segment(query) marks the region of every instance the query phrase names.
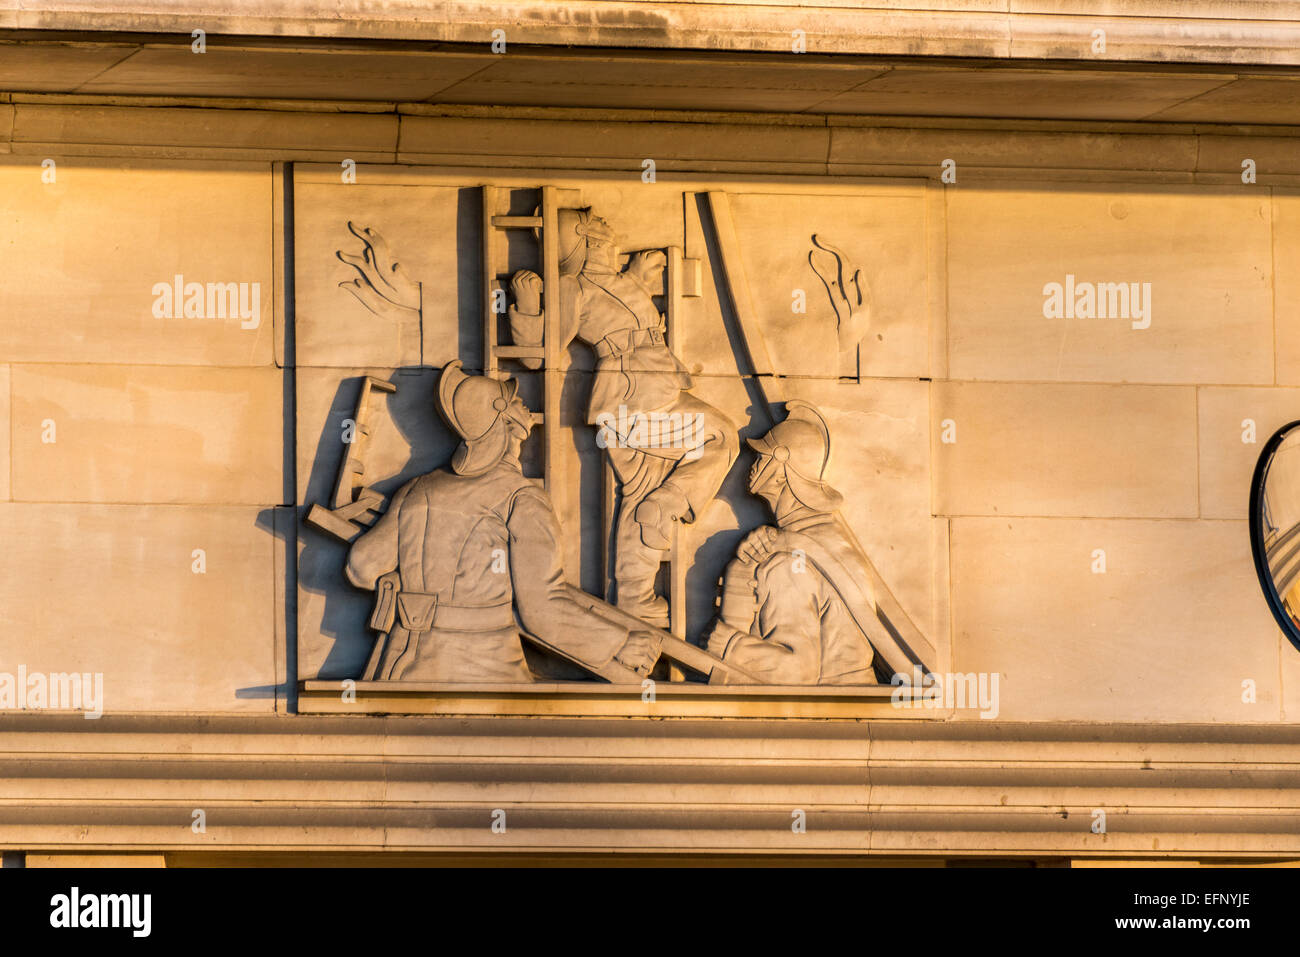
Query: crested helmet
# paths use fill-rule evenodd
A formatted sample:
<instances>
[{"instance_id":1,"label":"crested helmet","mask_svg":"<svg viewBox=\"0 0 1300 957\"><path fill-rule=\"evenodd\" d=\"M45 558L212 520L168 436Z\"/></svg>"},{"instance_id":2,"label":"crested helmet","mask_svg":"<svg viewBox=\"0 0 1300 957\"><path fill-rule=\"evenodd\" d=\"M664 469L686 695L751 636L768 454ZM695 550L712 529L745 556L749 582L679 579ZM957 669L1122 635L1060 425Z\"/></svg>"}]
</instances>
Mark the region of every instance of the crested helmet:
<instances>
[{"instance_id":1,"label":"crested helmet","mask_svg":"<svg viewBox=\"0 0 1300 957\"><path fill-rule=\"evenodd\" d=\"M830 452L829 430L823 417L813 406L805 402L792 400L786 403L787 417L758 439L748 439L748 444L766 459L756 481L761 485L775 470L781 470L791 492L800 503L819 511L830 511L842 505L842 496L824 478Z\"/></svg>"}]
</instances>

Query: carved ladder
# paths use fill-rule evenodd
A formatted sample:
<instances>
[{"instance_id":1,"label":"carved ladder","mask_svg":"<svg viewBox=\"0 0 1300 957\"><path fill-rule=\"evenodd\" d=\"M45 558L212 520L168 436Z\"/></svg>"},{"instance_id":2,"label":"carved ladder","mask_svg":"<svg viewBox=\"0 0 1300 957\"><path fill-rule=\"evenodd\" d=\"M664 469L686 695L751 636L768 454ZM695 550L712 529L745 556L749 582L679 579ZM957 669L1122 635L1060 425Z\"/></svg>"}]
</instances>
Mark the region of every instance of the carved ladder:
<instances>
[{"instance_id":1,"label":"carved ladder","mask_svg":"<svg viewBox=\"0 0 1300 957\"><path fill-rule=\"evenodd\" d=\"M700 293L699 260L692 261L693 269L688 275L682 249L676 246L666 248L667 261L665 306L666 342L669 350L675 350L680 342L679 334L682 322L681 300L687 293L687 276L692 277L689 283L690 291L697 297ZM686 640L686 576L688 565L690 529L681 523L674 523L668 562L669 568L669 630L674 637ZM670 681L684 681L686 676L676 664L670 666Z\"/></svg>"},{"instance_id":2,"label":"carved ladder","mask_svg":"<svg viewBox=\"0 0 1300 957\"><path fill-rule=\"evenodd\" d=\"M563 514L568 495L559 408L563 382L558 308L551 308L553 298L558 302L560 284L557 223L560 204L575 205L581 200L578 191L546 186L540 188L541 200L538 212L532 215L509 215L509 188L482 186L482 251L484 284L483 345L483 368L487 375L498 376L501 359L537 359L542 361L543 408L538 423L543 433L543 482L559 513ZM508 248L499 234L511 229L526 229L539 233L539 273L543 281L542 305L543 341L540 347L499 344L499 321L504 312L511 275L507 260Z\"/></svg>"},{"instance_id":3,"label":"carved ladder","mask_svg":"<svg viewBox=\"0 0 1300 957\"><path fill-rule=\"evenodd\" d=\"M498 376L501 360L533 359L542 361L543 407L539 423L544 435L543 482L559 514L564 514L569 492L559 413L563 378L558 309L551 309L551 297L559 295L558 209L582 207L580 190L541 186L539 211L531 215L510 215L508 187L482 186L483 335L483 368L487 375ZM541 347L499 344L499 324L512 275L501 234L510 229L529 229L540 235L538 271L542 279L543 341ZM700 295L699 261L685 261L681 247L666 247L665 338L670 349L678 343L681 318L681 300L684 295ZM685 581L688 563L688 529L676 523L668 561L670 633L685 639ZM606 600L612 599L611 550L617 483L608 459L602 465L602 543L601 566ZM681 669L674 665L671 670L672 680L683 680Z\"/></svg>"}]
</instances>

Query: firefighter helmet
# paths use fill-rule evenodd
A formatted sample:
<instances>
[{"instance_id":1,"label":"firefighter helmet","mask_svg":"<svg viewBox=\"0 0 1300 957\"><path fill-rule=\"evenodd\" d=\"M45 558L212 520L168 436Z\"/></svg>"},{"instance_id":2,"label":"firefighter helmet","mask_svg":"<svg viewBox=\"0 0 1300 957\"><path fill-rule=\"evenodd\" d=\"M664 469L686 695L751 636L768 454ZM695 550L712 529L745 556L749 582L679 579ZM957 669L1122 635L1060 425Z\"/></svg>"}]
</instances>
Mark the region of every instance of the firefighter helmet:
<instances>
[{"instance_id":1,"label":"firefighter helmet","mask_svg":"<svg viewBox=\"0 0 1300 957\"><path fill-rule=\"evenodd\" d=\"M753 484L755 488L761 485L778 469L782 472L788 487L799 502L818 511L830 511L842 504L842 496L823 479L829 458L830 444L829 431L822 415L810 404L799 401L787 401L787 417L758 439L748 440L748 444L762 456L760 469Z\"/></svg>"},{"instance_id":2,"label":"firefighter helmet","mask_svg":"<svg viewBox=\"0 0 1300 957\"><path fill-rule=\"evenodd\" d=\"M460 360L455 360L444 367L438 386L439 409L444 419L462 440L452 459L452 468L458 474L469 477L483 474L496 464L508 448L512 423L522 427L525 435L532 425L532 416L517 398L518 382L512 378L498 379L483 375L469 375L464 372Z\"/></svg>"}]
</instances>

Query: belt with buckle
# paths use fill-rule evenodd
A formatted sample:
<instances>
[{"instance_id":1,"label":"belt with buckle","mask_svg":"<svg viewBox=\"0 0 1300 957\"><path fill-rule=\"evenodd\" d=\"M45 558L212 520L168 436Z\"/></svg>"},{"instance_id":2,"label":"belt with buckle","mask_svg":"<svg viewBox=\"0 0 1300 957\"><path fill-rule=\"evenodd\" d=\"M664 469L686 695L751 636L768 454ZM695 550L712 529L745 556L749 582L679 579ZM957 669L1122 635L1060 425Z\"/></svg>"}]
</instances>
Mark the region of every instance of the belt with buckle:
<instances>
[{"instance_id":1,"label":"belt with buckle","mask_svg":"<svg viewBox=\"0 0 1300 957\"><path fill-rule=\"evenodd\" d=\"M492 631L514 626L513 605L512 600L486 605L455 604L439 600L439 595L404 591L397 594L397 613L402 625L410 632L422 632L437 628L458 631Z\"/></svg>"},{"instance_id":2,"label":"belt with buckle","mask_svg":"<svg viewBox=\"0 0 1300 957\"><path fill-rule=\"evenodd\" d=\"M598 358L619 357L647 344L664 345L664 329L656 327L623 331L608 335L595 344L594 350ZM616 340L623 339L622 343Z\"/></svg>"}]
</instances>

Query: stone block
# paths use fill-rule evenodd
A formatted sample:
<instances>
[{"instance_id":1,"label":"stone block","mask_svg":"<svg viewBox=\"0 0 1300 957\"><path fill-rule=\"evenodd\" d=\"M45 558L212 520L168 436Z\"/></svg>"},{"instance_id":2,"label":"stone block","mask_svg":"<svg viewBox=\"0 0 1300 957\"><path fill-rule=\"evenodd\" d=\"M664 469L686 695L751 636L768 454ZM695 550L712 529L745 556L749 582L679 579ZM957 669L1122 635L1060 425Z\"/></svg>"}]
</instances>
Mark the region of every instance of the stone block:
<instances>
[{"instance_id":1,"label":"stone block","mask_svg":"<svg viewBox=\"0 0 1300 957\"><path fill-rule=\"evenodd\" d=\"M1199 492L1201 517L1244 520L1247 516L1251 481L1255 467L1264 445L1274 432L1286 424L1300 420L1300 388L1208 388L1198 389L1198 428Z\"/></svg>"},{"instance_id":2,"label":"stone block","mask_svg":"<svg viewBox=\"0 0 1300 957\"><path fill-rule=\"evenodd\" d=\"M927 376L930 368L930 284L935 281L930 253L935 237L927 225L925 190L917 184L880 187L798 191L732 191L727 199L734 226L736 251L723 250L728 258L740 260L749 294L741 308L753 311L747 320L763 342L749 344L766 350L774 373L784 376ZM738 365L735 347L735 311L721 270L705 268L703 297L684 301L684 359L708 374L735 374ZM711 214L700 209L703 192L686 197L687 255L710 264L713 227L706 233L703 222L712 222ZM741 366L747 370L745 353L741 351Z\"/></svg>"},{"instance_id":3,"label":"stone block","mask_svg":"<svg viewBox=\"0 0 1300 957\"><path fill-rule=\"evenodd\" d=\"M934 466L934 512L943 515L1009 515L1089 517L1196 517L1197 509L1195 389L1168 387L936 382L933 387L931 432Z\"/></svg>"},{"instance_id":4,"label":"stone block","mask_svg":"<svg viewBox=\"0 0 1300 957\"><path fill-rule=\"evenodd\" d=\"M11 367L0 364L0 502L10 499L11 456L11 426L10 393Z\"/></svg>"},{"instance_id":5,"label":"stone block","mask_svg":"<svg viewBox=\"0 0 1300 957\"><path fill-rule=\"evenodd\" d=\"M1193 98L1225 83L1222 75L1165 75L1156 79L1151 74L1070 70L997 71L984 69L936 69L928 65L918 67L896 66L887 73L821 102L817 109L824 112L875 115L1025 117L1122 120L1139 120L1175 101ZM1033 88L1033 96L1026 96L1026 87Z\"/></svg>"},{"instance_id":6,"label":"stone block","mask_svg":"<svg viewBox=\"0 0 1300 957\"><path fill-rule=\"evenodd\" d=\"M959 518L952 521L953 650L954 672L1000 672L1000 720L1034 720L1232 723L1270 722L1280 720L1278 632L1257 585L1246 524L1238 521L1147 521L996 518ZM1243 701L1244 681L1253 682L1255 702Z\"/></svg>"},{"instance_id":7,"label":"stone block","mask_svg":"<svg viewBox=\"0 0 1300 957\"><path fill-rule=\"evenodd\" d=\"M13 136L16 153L75 152L82 155L161 157L177 159L218 160L354 159L358 161L393 161L397 145L398 119L394 114L342 113L336 111L212 110L166 107L144 107L125 110L109 106L26 102L15 105Z\"/></svg>"},{"instance_id":8,"label":"stone block","mask_svg":"<svg viewBox=\"0 0 1300 957\"><path fill-rule=\"evenodd\" d=\"M1274 317L1276 352L1276 382L1280 385L1300 385L1300 330L1291 318L1300 313L1300 276L1291 268L1277 269L1274 279ZM1273 238L1272 257L1276 264L1291 264L1300 254L1300 189L1278 189L1273 190L1272 214L1273 222Z\"/></svg>"},{"instance_id":9,"label":"stone block","mask_svg":"<svg viewBox=\"0 0 1300 957\"><path fill-rule=\"evenodd\" d=\"M21 666L30 674L89 673L102 675L103 712L273 712L275 701L273 649L273 537L268 511L246 506L152 506L9 503L0 506L0 535L7 545L0 553L0 608L4 608L4 654L0 670L13 676Z\"/></svg>"},{"instance_id":10,"label":"stone block","mask_svg":"<svg viewBox=\"0 0 1300 957\"><path fill-rule=\"evenodd\" d=\"M9 361L232 366L268 365L272 361L273 313L271 176L267 168L217 163L203 166L68 159L57 153L54 168L43 169L40 159L0 163L0 244L6 251L4 310L0 310L0 351ZM43 173L54 175L54 182L42 182Z\"/></svg>"},{"instance_id":11,"label":"stone block","mask_svg":"<svg viewBox=\"0 0 1300 957\"><path fill-rule=\"evenodd\" d=\"M956 379L1225 384L1265 384L1273 382L1273 316L1269 202L1265 194L1205 189L1079 187L1030 191L1019 189L976 189L951 191L948 204L949 348L950 374Z\"/></svg>"},{"instance_id":12,"label":"stone block","mask_svg":"<svg viewBox=\"0 0 1300 957\"><path fill-rule=\"evenodd\" d=\"M147 503L273 504L281 500L283 460L283 381L277 369L69 365L12 365L12 495L19 501Z\"/></svg>"}]
</instances>

